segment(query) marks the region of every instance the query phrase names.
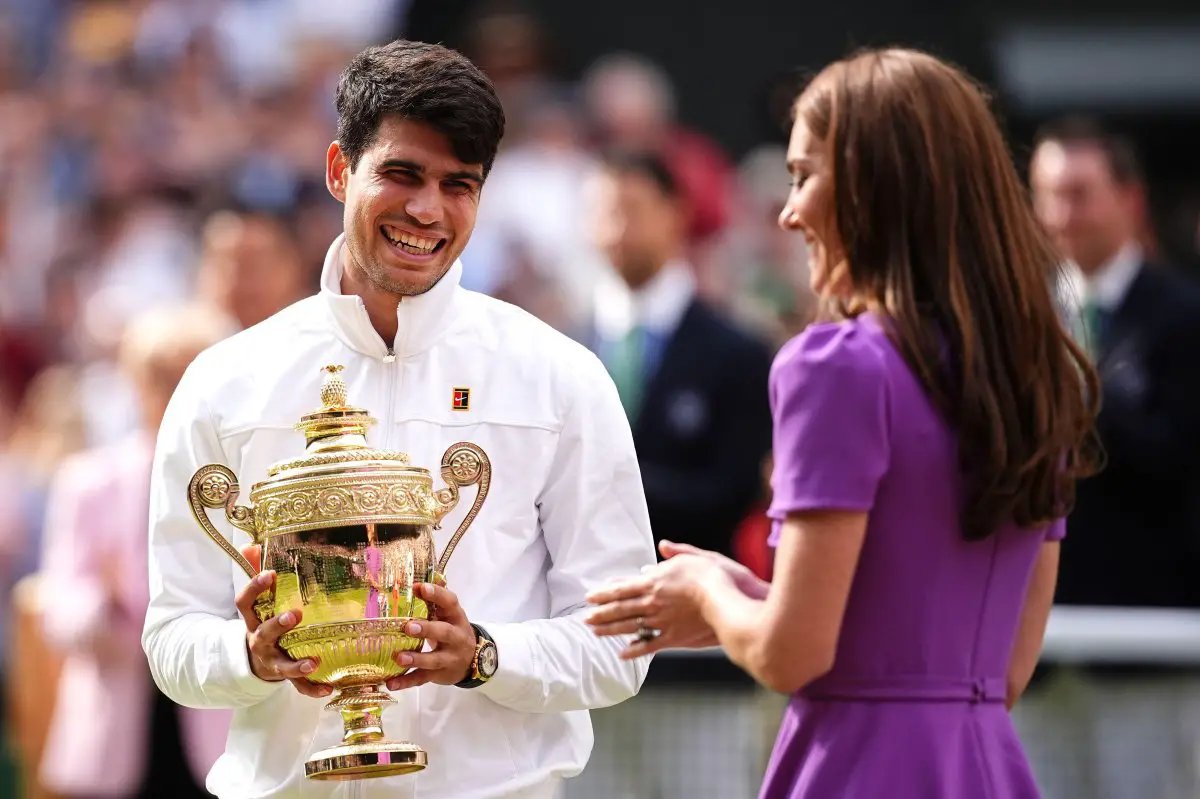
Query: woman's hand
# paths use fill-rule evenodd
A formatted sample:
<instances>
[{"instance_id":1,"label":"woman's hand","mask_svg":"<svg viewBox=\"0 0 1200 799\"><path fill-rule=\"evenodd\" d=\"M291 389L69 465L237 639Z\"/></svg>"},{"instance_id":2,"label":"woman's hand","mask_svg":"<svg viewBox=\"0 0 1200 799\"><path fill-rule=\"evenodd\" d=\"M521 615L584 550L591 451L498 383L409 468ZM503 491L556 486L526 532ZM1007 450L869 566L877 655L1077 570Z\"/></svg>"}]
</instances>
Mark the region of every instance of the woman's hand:
<instances>
[{"instance_id":1,"label":"woman's hand","mask_svg":"<svg viewBox=\"0 0 1200 799\"><path fill-rule=\"evenodd\" d=\"M642 626L658 632L649 641L635 640L621 653L622 659L632 659L670 648L699 648L718 645L716 636L702 615L705 586L713 581L735 582L719 560L698 554L675 554L659 564L647 568L643 574L591 592L587 598L590 603L597 606L585 619L597 636L636 635Z\"/></svg>"},{"instance_id":2,"label":"woman's hand","mask_svg":"<svg viewBox=\"0 0 1200 799\"><path fill-rule=\"evenodd\" d=\"M670 559L679 555L695 555L711 559L721 567L731 578L738 589L744 594L754 599L764 599L769 591L770 583L761 579L744 565L719 553L698 548L688 544L683 544L664 540L659 543L659 550L664 558Z\"/></svg>"}]
</instances>

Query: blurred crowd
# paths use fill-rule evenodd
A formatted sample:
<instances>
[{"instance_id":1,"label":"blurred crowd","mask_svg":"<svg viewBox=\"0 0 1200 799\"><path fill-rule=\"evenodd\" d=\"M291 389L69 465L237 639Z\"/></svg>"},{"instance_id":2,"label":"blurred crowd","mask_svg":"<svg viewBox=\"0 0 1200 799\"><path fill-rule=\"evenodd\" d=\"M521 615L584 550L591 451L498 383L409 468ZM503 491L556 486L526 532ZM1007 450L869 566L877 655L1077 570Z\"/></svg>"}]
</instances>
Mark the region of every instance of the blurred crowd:
<instances>
[{"instance_id":1,"label":"blurred crowd","mask_svg":"<svg viewBox=\"0 0 1200 799\"><path fill-rule=\"evenodd\" d=\"M71 778L43 759L58 674L46 666L83 645L62 630L41 630L36 599L13 588L78 568L77 583L119 593L137 575L137 539L115 533L108 540L117 548L70 567L70 524L79 541L97 535L85 513L62 529L47 530L53 511L78 487L62 476L80 473L82 458L152 436L159 406L198 345L261 320L315 290L324 255L342 219L324 184L324 154L336 127L332 90L342 65L363 46L405 35L413 4L404 0L0 0L0 666L9 682L10 736L0 796L70 795ZM547 35L535 18L513 9L472 16L464 50L495 80L508 116L508 133L485 189L475 232L464 254L464 286L514 302L592 348L610 368L634 427L656 534L730 553L766 577L771 572L762 511L770 465L765 374L773 351L814 317L802 238L781 232L775 223L788 189L783 150L776 142L736 158L678 116L672 78L660 66L636 54L614 53L592 63L577 80L554 71ZM1122 251L1126 262L1152 250L1137 189L1140 176L1101 162L1099 179L1086 171L1046 173L1040 206L1067 254ZM716 686L671 699L691 720L650 736L696 735L677 748L699 758L732 715L748 712ZM1103 596L1104 557L1089 563L1096 570L1068 585L1092 604L1200 604L1186 589L1163 600L1149 587ZM1165 369L1188 384L1200 367L1126 352L1127 395ZM598 726L595 775L607 774L604 757L626 751L630 726ZM1163 489L1140 466L1119 468L1106 494ZM736 784L755 784L759 743L728 754ZM692 774L702 793L659 784L654 795L713 795L713 771L679 765L676 775ZM1194 531L1193 506L1149 523ZM1104 180L1112 166L1117 201L1096 200L1088 179ZM1192 427L1145 433L1192 446ZM111 795L135 796L136 766ZM625 788L594 781L593 796L616 796ZM147 313L168 309L178 326L147 321ZM1196 566L1196 554L1165 553L1176 564ZM1184 689L1190 709L1200 700L1190 676ZM70 588L39 596L70 604ZM18 795L13 769L23 768L27 792ZM674 680L670 666L656 663L655 675ZM604 751L605 738L626 736L623 744ZM1194 483L1176 471L1174 481L1190 492Z\"/></svg>"}]
</instances>

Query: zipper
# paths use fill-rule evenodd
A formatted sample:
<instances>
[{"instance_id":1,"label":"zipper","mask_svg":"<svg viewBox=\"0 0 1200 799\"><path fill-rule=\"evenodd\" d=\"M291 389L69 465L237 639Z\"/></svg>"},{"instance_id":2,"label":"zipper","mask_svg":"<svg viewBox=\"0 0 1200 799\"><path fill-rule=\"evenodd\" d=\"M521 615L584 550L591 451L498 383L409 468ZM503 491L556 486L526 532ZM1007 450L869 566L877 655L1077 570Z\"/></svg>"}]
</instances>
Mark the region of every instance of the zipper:
<instances>
[{"instance_id":1,"label":"zipper","mask_svg":"<svg viewBox=\"0 0 1200 799\"><path fill-rule=\"evenodd\" d=\"M396 404L402 375L403 361L397 356L397 351L402 351L406 336L407 330L398 327L396 339L392 346L388 347L383 360L388 371L387 416L383 421L384 433L380 448L389 449L396 417ZM410 321L406 318L399 321L406 328Z\"/></svg>"},{"instance_id":2,"label":"zipper","mask_svg":"<svg viewBox=\"0 0 1200 799\"><path fill-rule=\"evenodd\" d=\"M386 405L387 415L382 421L383 435L379 447L383 449L389 449L395 411L395 406L397 390L398 374L400 368L395 350L389 346L383 360L385 367L387 387L386 396Z\"/></svg>"}]
</instances>

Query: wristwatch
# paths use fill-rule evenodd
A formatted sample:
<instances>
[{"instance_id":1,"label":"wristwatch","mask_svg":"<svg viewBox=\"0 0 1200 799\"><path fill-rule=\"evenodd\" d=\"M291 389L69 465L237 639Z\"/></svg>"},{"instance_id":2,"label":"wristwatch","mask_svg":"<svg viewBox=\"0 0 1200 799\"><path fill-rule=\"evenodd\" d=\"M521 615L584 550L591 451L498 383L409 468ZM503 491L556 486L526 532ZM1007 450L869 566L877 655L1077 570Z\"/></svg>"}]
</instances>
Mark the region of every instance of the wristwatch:
<instances>
[{"instance_id":1,"label":"wristwatch","mask_svg":"<svg viewBox=\"0 0 1200 799\"><path fill-rule=\"evenodd\" d=\"M476 648L470 671L467 677L455 685L461 688L474 688L482 685L492 678L498 667L498 650L494 640L480 625L471 624L476 633Z\"/></svg>"}]
</instances>

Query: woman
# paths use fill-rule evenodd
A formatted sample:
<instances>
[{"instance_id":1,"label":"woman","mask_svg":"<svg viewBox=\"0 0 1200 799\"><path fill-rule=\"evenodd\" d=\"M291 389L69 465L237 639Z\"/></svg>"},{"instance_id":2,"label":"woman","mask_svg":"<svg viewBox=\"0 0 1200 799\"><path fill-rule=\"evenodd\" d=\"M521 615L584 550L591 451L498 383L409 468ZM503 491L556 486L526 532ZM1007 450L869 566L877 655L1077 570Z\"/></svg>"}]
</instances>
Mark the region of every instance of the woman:
<instances>
[{"instance_id":1,"label":"woman","mask_svg":"<svg viewBox=\"0 0 1200 799\"><path fill-rule=\"evenodd\" d=\"M979 89L965 75L925 54L896 49L868 52L825 68L797 99L787 158L793 186L779 224L804 235L811 250L813 288L831 305L833 320L816 323L780 350L769 381L775 428L771 542L777 551L770 585L714 554L664 543L664 561L644 575L594 592L589 620L598 635L639 635L624 656L641 657L666 648L720 644L731 659L773 690L792 694L762 788L762 798L1037 797L1037 788L1008 714L1036 665L1053 594L1065 517L1074 502L1074 482L1095 470L1096 376L1057 319L1047 278L1059 259L1037 225L1000 133Z\"/></svg>"}]
</instances>

